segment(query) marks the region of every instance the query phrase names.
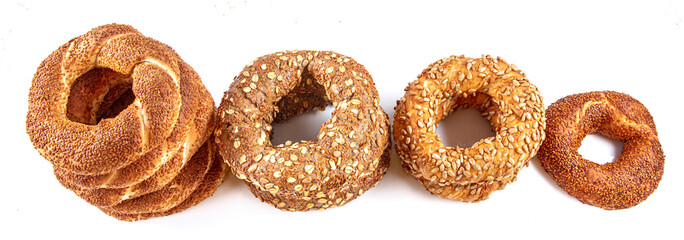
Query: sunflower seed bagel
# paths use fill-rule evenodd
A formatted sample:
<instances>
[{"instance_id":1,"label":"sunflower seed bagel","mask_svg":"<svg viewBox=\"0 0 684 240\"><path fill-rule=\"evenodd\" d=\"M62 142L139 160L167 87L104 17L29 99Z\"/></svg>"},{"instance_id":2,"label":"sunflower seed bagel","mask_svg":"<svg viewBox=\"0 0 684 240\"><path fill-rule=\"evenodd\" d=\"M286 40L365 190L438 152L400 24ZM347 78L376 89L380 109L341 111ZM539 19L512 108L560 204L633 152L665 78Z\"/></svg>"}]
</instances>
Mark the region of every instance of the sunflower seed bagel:
<instances>
[{"instance_id":1,"label":"sunflower seed bagel","mask_svg":"<svg viewBox=\"0 0 684 240\"><path fill-rule=\"evenodd\" d=\"M515 65L509 64L500 58L485 56L475 59L462 56L452 56L437 61L429 66L405 89L406 93L397 103L394 116L393 133L396 149L405 171L422 183L428 191L443 198L469 202L475 202L487 199L493 191L503 189L505 185L515 180L518 172L527 165L530 158L534 156L544 138L545 119L542 98L538 90ZM482 139L467 148L445 146L436 133L437 123L458 109L468 107L477 109L492 125L495 136Z\"/></svg>"}]
</instances>

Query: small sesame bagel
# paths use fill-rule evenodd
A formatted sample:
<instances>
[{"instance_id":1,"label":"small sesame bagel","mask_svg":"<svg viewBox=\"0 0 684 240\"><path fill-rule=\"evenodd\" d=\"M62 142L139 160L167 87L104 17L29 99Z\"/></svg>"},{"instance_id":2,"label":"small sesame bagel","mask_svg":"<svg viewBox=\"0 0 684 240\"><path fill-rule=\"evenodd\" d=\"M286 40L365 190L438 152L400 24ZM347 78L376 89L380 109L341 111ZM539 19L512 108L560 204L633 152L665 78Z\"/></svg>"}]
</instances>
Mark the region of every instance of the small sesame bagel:
<instances>
[{"instance_id":1,"label":"small sesame bagel","mask_svg":"<svg viewBox=\"0 0 684 240\"><path fill-rule=\"evenodd\" d=\"M206 144L215 127L215 108L213 99L193 69L186 63L168 46L151 38L146 37L128 25L110 24L95 28L61 46L43 61L35 74L29 94L29 107L26 121L28 134L34 146L42 156L53 164L54 173L61 184L95 206L114 210L121 214L137 214L144 210L162 212L172 208L181 203L180 195L188 196L204 176L211 163L200 165L205 171L194 171L197 164L190 164L189 160L209 154L214 156L215 144ZM147 199L165 192L168 188L185 189L183 193L174 195L174 200L154 204L150 201L130 201L134 199ZM185 171L197 174L192 182L176 180L190 177L180 177ZM119 208L128 202L137 202L136 208Z\"/></svg>"},{"instance_id":2,"label":"small sesame bagel","mask_svg":"<svg viewBox=\"0 0 684 240\"><path fill-rule=\"evenodd\" d=\"M286 51L262 56L247 65L235 79L225 94L218 111L220 118L215 134L221 154L238 178L244 181L256 197L282 210L301 211L326 208L343 205L377 184L388 168L390 144L389 120L380 105L377 91L370 75L364 67L349 57L331 51ZM331 103L335 107L331 117L321 126L317 140L282 144L274 147L271 143L272 129L271 125L274 121L284 121L305 111L322 108Z\"/></svg>"},{"instance_id":3,"label":"small sesame bagel","mask_svg":"<svg viewBox=\"0 0 684 240\"><path fill-rule=\"evenodd\" d=\"M395 146L405 171L415 177L432 193L443 198L471 202L485 200L494 191L504 188L506 184L514 181L519 170L528 164L529 159L534 156L544 138L545 119L542 99L537 89L515 65L508 64L503 59L486 56L476 59L459 56L452 56L433 63L405 88L406 93L397 103L395 109L393 131ZM437 124L459 108L474 108L480 111L485 119L489 120L496 135L480 140L468 148L452 147L444 146L436 132Z\"/></svg>"},{"instance_id":4,"label":"small sesame bagel","mask_svg":"<svg viewBox=\"0 0 684 240\"><path fill-rule=\"evenodd\" d=\"M655 124L647 108L637 100L626 94L612 91L601 91L576 94L565 97L550 105L547 110L548 124L546 131L546 138L539 151L538 157L542 166L562 189L583 203L609 210L622 209L634 206L645 200L658 186L664 170L664 154L659 142ZM577 152L585 136L595 133L624 142L621 154L615 161L603 164L599 164L584 158Z\"/></svg>"}]
</instances>

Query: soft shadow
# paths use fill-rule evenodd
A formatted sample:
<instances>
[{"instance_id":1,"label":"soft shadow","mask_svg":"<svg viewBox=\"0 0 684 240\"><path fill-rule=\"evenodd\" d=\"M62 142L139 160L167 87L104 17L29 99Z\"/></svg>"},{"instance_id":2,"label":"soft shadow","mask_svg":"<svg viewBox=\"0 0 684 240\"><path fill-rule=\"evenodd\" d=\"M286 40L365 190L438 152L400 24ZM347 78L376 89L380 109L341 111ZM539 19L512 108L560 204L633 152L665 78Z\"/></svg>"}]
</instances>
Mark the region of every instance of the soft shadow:
<instances>
[{"instance_id":1,"label":"soft shadow","mask_svg":"<svg viewBox=\"0 0 684 240\"><path fill-rule=\"evenodd\" d=\"M401 161L397 153L396 154L396 149L392 149L390 156L390 165L387 173L384 177L386 181L391 183L393 185L402 182L401 185L407 186L410 188L410 192L416 194L420 194L431 195L419 181L409 174L405 172L402 166Z\"/></svg>"},{"instance_id":2,"label":"soft shadow","mask_svg":"<svg viewBox=\"0 0 684 240\"><path fill-rule=\"evenodd\" d=\"M568 195L562 188L561 189L555 181L546 171L542 166L541 163L536 155L528 161L532 164L531 168L535 169L539 175L543 178L545 182L555 190L558 192L564 193L566 196L570 197L572 196Z\"/></svg>"}]
</instances>

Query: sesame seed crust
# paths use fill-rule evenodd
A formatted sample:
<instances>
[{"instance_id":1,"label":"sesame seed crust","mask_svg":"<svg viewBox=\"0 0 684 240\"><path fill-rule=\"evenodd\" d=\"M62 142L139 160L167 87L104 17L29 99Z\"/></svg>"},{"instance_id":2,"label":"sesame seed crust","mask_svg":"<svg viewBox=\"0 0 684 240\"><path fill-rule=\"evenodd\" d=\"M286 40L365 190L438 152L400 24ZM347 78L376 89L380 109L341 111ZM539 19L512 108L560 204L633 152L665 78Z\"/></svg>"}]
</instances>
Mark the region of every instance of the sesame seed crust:
<instances>
[{"instance_id":1,"label":"sesame seed crust","mask_svg":"<svg viewBox=\"0 0 684 240\"><path fill-rule=\"evenodd\" d=\"M222 160L217 151L213 157L211 167L200 183L189 196L186 197L182 202L167 210L154 212L155 211L138 211L138 213L124 213L104 208L100 208L101 211L120 220L129 221L134 221L157 217L166 216L177 213L196 205L213 194L219 185L223 183L225 177L229 170L228 166Z\"/></svg>"},{"instance_id":2,"label":"sesame seed crust","mask_svg":"<svg viewBox=\"0 0 684 240\"><path fill-rule=\"evenodd\" d=\"M547 110L548 126L546 130L547 138L540 148L538 157L542 166L563 190L583 203L609 210L630 208L644 201L658 186L664 170L664 154L658 139L656 128L652 117L645 106L637 100L626 94L612 91L601 91L576 94L565 97L550 105ZM603 164L599 164L583 158L577 151L586 135L595 133L624 142L621 154L615 161Z\"/></svg>"},{"instance_id":3,"label":"sesame seed crust","mask_svg":"<svg viewBox=\"0 0 684 240\"><path fill-rule=\"evenodd\" d=\"M280 209L290 211L302 211L342 206L377 184L387 170L389 164L390 136L388 117L380 106L378 94L371 76L362 65L349 57L330 51L285 51L262 56L253 61L240 72L226 92L218 110L220 119L218 123L215 141L219 143L220 153L239 179L243 180L256 197ZM271 143L272 130L271 123L285 121L304 112L323 108L332 103L334 109L331 117L322 125L316 141L287 142L274 147Z\"/></svg>"},{"instance_id":4,"label":"sesame seed crust","mask_svg":"<svg viewBox=\"0 0 684 240\"><path fill-rule=\"evenodd\" d=\"M214 101L195 71L168 46L151 38L146 37L128 25L110 24L98 27L62 45L42 62L35 74L29 94L29 108L26 121L28 134L34 146L42 156L53 164L55 175L61 184L91 204L109 211L115 211L126 220L137 220L158 215L148 214L134 218L124 215L160 212L171 214L168 210L175 207L196 188L206 174L215 154L215 143L207 144L215 123L215 110ZM204 159L204 164L191 163L194 158ZM183 189L183 193L164 190L170 189ZM223 170L218 176L221 181L225 175ZM198 196L214 191L204 190ZM149 200L154 199L173 198L173 200Z\"/></svg>"},{"instance_id":5,"label":"sesame seed crust","mask_svg":"<svg viewBox=\"0 0 684 240\"><path fill-rule=\"evenodd\" d=\"M443 198L469 202L475 202L487 199L492 192L504 188L506 184L515 181L518 171L527 165L530 158L534 156L544 138L545 118L542 98L538 90L515 65L509 64L500 58L485 56L475 59L462 56L452 56L439 60L429 66L405 89L406 93L396 104L394 117L393 134L396 149L405 171L413 176L425 186L428 191ZM436 133L437 123L458 109L467 107L477 108L485 119L489 120L496 135L480 140L468 148L447 147L442 144Z\"/></svg>"}]
</instances>

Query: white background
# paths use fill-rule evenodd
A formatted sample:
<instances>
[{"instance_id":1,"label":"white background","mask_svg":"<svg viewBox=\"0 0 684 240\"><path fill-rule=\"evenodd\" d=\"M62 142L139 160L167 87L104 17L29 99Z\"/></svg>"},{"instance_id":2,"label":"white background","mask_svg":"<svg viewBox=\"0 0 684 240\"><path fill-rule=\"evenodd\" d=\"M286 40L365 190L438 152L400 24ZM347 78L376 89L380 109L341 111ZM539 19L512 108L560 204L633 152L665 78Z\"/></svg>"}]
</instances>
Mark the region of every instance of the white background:
<instances>
[{"instance_id":1,"label":"white background","mask_svg":"<svg viewBox=\"0 0 684 240\"><path fill-rule=\"evenodd\" d=\"M546 1L500 2L478 1L190 1L157 3L119 0L102 2L46 1L0 1L0 99L3 111L0 122L3 159L0 169L0 239L40 237L107 238L127 239L140 237L248 239L314 238L329 239L441 237L445 239L502 238L565 239L610 237L617 238L682 239L683 184L681 90L684 67L684 3L675 1L569 1L565 3ZM145 35L170 45L197 71L218 103L234 76L251 60L276 51L296 49L332 50L352 57L366 66L376 82L384 110L392 117L395 103L403 94L403 89L430 63L450 55L479 57L483 54L499 56L519 67L540 90L546 106L565 95L596 90L613 90L628 93L648 107L655 120L666 158L664 175L657 190L645 202L626 210L608 211L581 203L561 190L542 169L536 157L518 176L518 180L481 203L465 203L441 199L429 194L417 181L402 171L396 153L392 154L390 170L379 185L345 206L322 211L292 213L280 211L254 198L244 185L231 175L213 196L194 207L175 215L131 223L118 221L102 213L62 187L53 176L50 164L35 151L25 132L28 89L37 67L44 58L59 46L97 26L113 22L132 25ZM313 138L319 126L329 115L318 113L301 117L285 126L275 126L276 136L283 138ZM459 129L474 129L475 134L488 134L488 124L473 112L447 118L439 130L451 146L474 135L445 130L463 125L457 118L464 117L478 126ZM621 145L596 137L589 137L581 149L586 158L613 160Z\"/></svg>"}]
</instances>

